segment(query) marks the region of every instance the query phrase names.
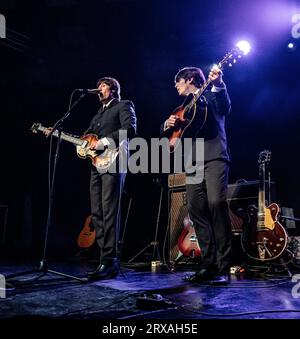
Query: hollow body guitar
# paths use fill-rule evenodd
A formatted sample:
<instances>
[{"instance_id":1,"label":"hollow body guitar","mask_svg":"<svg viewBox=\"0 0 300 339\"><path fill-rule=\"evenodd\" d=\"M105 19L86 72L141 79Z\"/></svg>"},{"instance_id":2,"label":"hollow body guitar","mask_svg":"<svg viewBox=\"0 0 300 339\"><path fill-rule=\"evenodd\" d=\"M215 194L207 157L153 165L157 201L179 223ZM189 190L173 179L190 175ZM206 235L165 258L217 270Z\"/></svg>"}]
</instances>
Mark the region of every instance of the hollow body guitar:
<instances>
[{"instance_id":1,"label":"hollow body guitar","mask_svg":"<svg viewBox=\"0 0 300 339\"><path fill-rule=\"evenodd\" d=\"M242 243L242 246L246 254L253 259L263 261L272 260L281 256L285 249L287 244L287 234L283 226L278 222L278 215L280 211L279 205L275 203L272 203L268 206L265 205L265 166L270 160L270 151L265 150L260 153L258 163L259 161L259 186L258 207L252 205L248 207L248 224L245 228L245 232Z\"/></svg>"}]
</instances>

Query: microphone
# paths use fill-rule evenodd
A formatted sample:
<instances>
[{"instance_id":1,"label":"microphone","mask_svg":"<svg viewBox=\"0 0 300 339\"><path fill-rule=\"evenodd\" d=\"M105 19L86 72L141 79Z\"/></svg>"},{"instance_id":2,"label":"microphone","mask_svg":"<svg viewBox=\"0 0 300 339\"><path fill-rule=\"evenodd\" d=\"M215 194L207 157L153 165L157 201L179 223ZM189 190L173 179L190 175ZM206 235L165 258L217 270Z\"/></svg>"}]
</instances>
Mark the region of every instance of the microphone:
<instances>
[{"instance_id":1,"label":"microphone","mask_svg":"<svg viewBox=\"0 0 300 339\"><path fill-rule=\"evenodd\" d=\"M77 91L87 94L101 94L99 89L77 89Z\"/></svg>"}]
</instances>

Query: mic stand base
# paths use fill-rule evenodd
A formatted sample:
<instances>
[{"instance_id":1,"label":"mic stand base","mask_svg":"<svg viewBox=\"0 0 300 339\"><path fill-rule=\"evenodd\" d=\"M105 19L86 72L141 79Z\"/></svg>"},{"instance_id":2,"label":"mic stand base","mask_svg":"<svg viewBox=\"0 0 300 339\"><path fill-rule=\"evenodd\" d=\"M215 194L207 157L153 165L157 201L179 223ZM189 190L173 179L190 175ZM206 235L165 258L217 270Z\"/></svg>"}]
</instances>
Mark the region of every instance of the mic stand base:
<instances>
[{"instance_id":1,"label":"mic stand base","mask_svg":"<svg viewBox=\"0 0 300 339\"><path fill-rule=\"evenodd\" d=\"M82 278L71 275L53 270L48 268L48 265L46 260L41 260L38 268L16 273L10 274L5 276L6 281L11 283L24 284L27 282L32 282L37 280L44 276L48 273L52 273L52 274L61 276L67 278L73 279L79 282L84 283L88 282L88 278ZM13 280L14 278L30 274L34 274L35 273L40 273L39 275L25 280L24 281L20 280Z\"/></svg>"}]
</instances>

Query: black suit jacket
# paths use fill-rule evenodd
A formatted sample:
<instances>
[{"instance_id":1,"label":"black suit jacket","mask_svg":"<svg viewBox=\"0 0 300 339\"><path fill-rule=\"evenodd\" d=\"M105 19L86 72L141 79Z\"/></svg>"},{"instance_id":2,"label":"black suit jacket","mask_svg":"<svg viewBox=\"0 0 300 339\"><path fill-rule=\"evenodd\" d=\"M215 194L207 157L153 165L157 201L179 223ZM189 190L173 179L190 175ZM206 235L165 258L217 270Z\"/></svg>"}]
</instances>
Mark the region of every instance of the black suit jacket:
<instances>
[{"instance_id":1,"label":"black suit jacket","mask_svg":"<svg viewBox=\"0 0 300 339\"><path fill-rule=\"evenodd\" d=\"M231 103L226 89L223 89L219 92L206 91L204 95L207 101L207 119L203 127L200 129L203 122L204 106L198 99L197 105L197 109L195 117L192 123L184 133L183 138L204 138L204 161L206 162L218 159L228 161L230 161L230 154L227 142L225 127L225 119L231 109ZM168 136L168 130L162 133L162 136ZM161 127L161 133L163 130L163 124Z\"/></svg>"},{"instance_id":2,"label":"black suit jacket","mask_svg":"<svg viewBox=\"0 0 300 339\"><path fill-rule=\"evenodd\" d=\"M119 131L127 131L127 138L132 138L136 133L136 118L134 106L132 102L127 100L120 100L114 99L107 108L103 109L103 107L101 107L96 115L92 119L89 127L86 131L85 134L91 133L95 134L100 138L109 138L113 140L117 147L119 143Z\"/></svg>"}]
</instances>

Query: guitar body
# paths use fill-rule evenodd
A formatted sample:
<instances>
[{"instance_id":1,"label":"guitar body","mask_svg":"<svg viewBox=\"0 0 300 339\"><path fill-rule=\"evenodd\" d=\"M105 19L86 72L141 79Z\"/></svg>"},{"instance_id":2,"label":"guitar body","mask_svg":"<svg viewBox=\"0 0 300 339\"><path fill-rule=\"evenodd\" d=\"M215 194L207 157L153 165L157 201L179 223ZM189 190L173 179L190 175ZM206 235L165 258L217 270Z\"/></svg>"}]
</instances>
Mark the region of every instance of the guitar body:
<instances>
[{"instance_id":1,"label":"guitar body","mask_svg":"<svg viewBox=\"0 0 300 339\"><path fill-rule=\"evenodd\" d=\"M277 217L279 213L279 207L276 203L272 203L267 207L265 207L265 216L263 224L260 223L257 216L258 212L258 208L255 206L248 206L248 212L249 222L246 239L242 244L244 250L249 257L256 260L265 261L277 258L284 252L287 244L287 234L282 225L278 222Z\"/></svg>"},{"instance_id":2,"label":"guitar body","mask_svg":"<svg viewBox=\"0 0 300 339\"><path fill-rule=\"evenodd\" d=\"M93 165L99 170L105 170L109 168L116 159L118 155L119 151L119 149L118 148L112 149L105 149L100 155L98 151L90 149L90 146L98 141L98 137L96 135L92 134L88 134L83 136L79 138L85 142L81 145L77 145L76 147L77 155L81 158L85 159L86 158L90 158L92 162Z\"/></svg>"},{"instance_id":3,"label":"guitar body","mask_svg":"<svg viewBox=\"0 0 300 339\"><path fill-rule=\"evenodd\" d=\"M98 141L98 137L96 135L92 134L88 134L83 136L79 139L86 141L81 145L77 145L76 147L77 155L81 158L86 159L87 157L91 158L92 161L96 158L98 154L96 150L91 150L90 147L92 144L97 142Z\"/></svg>"},{"instance_id":4,"label":"guitar body","mask_svg":"<svg viewBox=\"0 0 300 339\"><path fill-rule=\"evenodd\" d=\"M95 241L96 235L95 230L92 224L91 220L91 216L88 216L86 220L83 228L78 237L77 243L79 247L84 248L88 248L92 246Z\"/></svg>"},{"instance_id":5,"label":"guitar body","mask_svg":"<svg viewBox=\"0 0 300 339\"><path fill-rule=\"evenodd\" d=\"M189 217L185 217L184 220L184 228L180 235L178 239L178 248L180 252L181 252L183 256L192 258L201 256L201 250L199 246L195 232L195 230Z\"/></svg>"},{"instance_id":6,"label":"guitar body","mask_svg":"<svg viewBox=\"0 0 300 339\"><path fill-rule=\"evenodd\" d=\"M188 127L189 127L193 120L195 116L196 112L196 103L193 107L192 110L187 109L187 106L184 107L183 105L178 107L173 111L171 115L176 115L177 119L175 126L171 128L171 129L168 133L170 153L172 153L175 151L178 141L182 138L184 133Z\"/></svg>"}]
</instances>

